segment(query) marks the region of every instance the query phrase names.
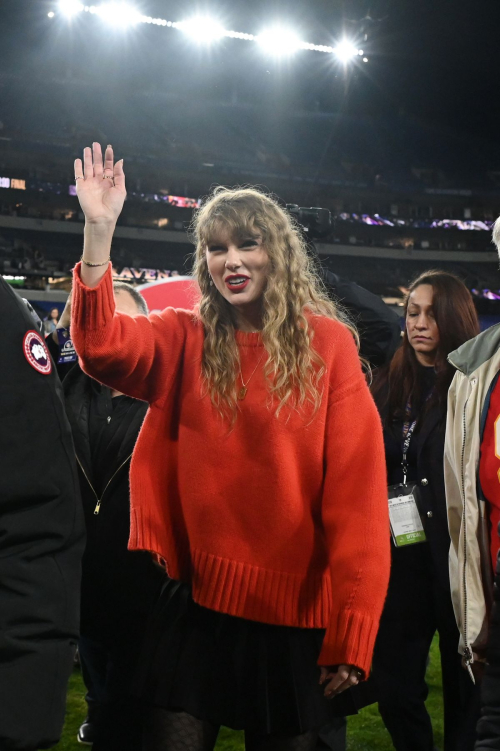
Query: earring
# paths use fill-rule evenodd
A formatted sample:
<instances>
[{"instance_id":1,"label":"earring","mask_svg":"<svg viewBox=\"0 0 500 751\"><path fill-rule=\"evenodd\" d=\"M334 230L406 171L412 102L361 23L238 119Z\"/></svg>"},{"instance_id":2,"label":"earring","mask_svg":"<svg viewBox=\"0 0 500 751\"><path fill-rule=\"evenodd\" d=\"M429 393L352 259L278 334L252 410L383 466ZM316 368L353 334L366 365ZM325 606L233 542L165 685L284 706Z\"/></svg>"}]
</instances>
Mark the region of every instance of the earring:
<instances>
[{"instance_id":1,"label":"earring","mask_svg":"<svg viewBox=\"0 0 500 751\"><path fill-rule=\"evenodd\" d=\"M210 278L209 283L210 286L213 286L214 282L213 284L213 280L214 279Z\"/></svg>"}]
</instances>

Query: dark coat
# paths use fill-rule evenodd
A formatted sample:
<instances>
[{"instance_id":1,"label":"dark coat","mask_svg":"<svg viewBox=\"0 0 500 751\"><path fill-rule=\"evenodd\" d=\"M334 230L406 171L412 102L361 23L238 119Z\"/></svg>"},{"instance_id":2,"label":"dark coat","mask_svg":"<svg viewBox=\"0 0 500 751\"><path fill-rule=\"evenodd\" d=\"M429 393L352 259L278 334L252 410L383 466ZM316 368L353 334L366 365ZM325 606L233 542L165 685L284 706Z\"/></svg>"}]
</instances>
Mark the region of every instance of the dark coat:
<instances>
[{"instance_id":1,"label":"dark coat","mask_svg":"<svg viewBox=\"0 0 500 751\"><path fill-rule=\"evenodd\" d=\"M81 633L103 643L114 642L119 636L144 623L165 578L165 572L154 563L149 553L137 551L132 552L127 549L130 527L129 470L131 457L148 405L136 399L126 417L129 422L106 477L109 483L100 497L99 514L95 513L98 498L93 485L89 420L91 400L97 400L101 414L107 414L105 409L111 409L111 394L110 389L94 381L75 365L65 378L63 383L68 418L72 429L78 466L87 534L87 543L83 561L81 619Z\"/></svg>"},{"instance_id":2,"label":"dark coat","mask_svg":"<svg viewBox=\"0 0 500 751\"><path fill-rule=\"evenodd\" d=\"M447 517L443 462L446 421L446 405L435 404L428 410L419 428L412 439L417 443L417 467L415 480L418 490L417 502L425 531L434 574L444 591L450 591L448 558L450 545ZM384 427L384 439L387 442L394 439L389 434L390 428Z\"/></svg>"},{"instance_id":3,"label":"dark coat","mask_svg":"<svg viewBox=\"0 0 500 751\"><path fill-rule=\"evenodd\" d=\"M50 358L39 360L45 363L45 373L36 368L37 360L26 355L23 343L28 332L36 330L28 309L0 276L0 297L2 385L0 393L0 746L2 750L47 748L58 742L64 719L67 683L72 670L75 646L78 637L81 560L84 543L84 527L71 431L65 414L62 388ZM43 352L43 347L37 344L36 354Z\"/></svg>"},{"instance_id":4,"label":"dark coat","mask_svg":"<svg viewBox=\"0 0 500 751\"><path fill-rule=\"evenodd\" d=\"M443 463L446 420L446 408L438 405L430 409L417 436L418 443L417 476L419 491L418 503L433 563L436 576L443 588L449 591L449 566L448 562L450 543L447 518Z\"/></svg>"}]
</instances>

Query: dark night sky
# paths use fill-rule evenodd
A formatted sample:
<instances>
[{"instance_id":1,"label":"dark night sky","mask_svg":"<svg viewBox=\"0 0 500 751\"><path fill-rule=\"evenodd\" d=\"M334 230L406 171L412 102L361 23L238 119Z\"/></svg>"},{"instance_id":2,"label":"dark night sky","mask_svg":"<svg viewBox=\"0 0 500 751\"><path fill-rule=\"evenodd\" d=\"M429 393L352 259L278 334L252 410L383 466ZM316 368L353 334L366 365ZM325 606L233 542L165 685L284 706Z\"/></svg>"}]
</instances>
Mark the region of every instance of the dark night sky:
<instances>
[{"instance_id":1,"label":"dark night sky","mask_svg":"<svg viewBox=\"0 0 500 751\"><path fill-rule=\"evenodd\" d=\"M197 6L194 2L180 3L169 0L141 0L138 7L149 14L180 21L184 8L218 11L228 27L257 33L265 20L283 19L300 31L303 39L328 44L344 27L351 33L356 28L345 19L360 19L368 13L380 21L373 25L368 42L362 44L369 54L370 64L360 66L346 78L325 54L301 53L284 63L265 59L251 43L225 41L217 49L200 51L187 43L177 31L142 26L122 34L105 28L97 19L86 16L70 26L59 17L50 21L45 14L56 5L48 0L2 0L0 7L0 73L45 78L71 76L78 79L106 82L122 91L158 87L195 96L234 97L267 106L303 107L375 116L403 112L414 117L495 140L500 132L499 78L500 32L500 0L311 0L211 0Z\"/></svg>"}]
</instances>

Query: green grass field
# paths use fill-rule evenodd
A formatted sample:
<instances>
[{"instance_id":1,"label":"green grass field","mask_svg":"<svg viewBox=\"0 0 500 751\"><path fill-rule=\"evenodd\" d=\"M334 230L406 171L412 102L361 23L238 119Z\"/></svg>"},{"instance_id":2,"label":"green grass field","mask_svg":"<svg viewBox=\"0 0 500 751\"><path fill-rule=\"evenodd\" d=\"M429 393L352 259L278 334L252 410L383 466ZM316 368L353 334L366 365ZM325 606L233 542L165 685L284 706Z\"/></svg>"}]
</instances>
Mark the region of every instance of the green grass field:
<instances>
[{"instance_id":1,"label":"green grass field","mask_svg":"<svg viewBox=\"0 0 500 751\"><path fill-rule=\"evenodd\" d=\"M383 725L375 705L365 708L359 715L349 718L347 751L391 751L393 747L388 734ZM81 751L83 747L76 742L77 731L86 714L86 707L84 699L84 690L79 670L75 670L70 682L68 697L66 722L61 741L56 747L56 751ZM431 651L431 660L427 676L429 688L428 709L432 719L435 735L435 746L442 749L443 731L441 684L441 675L437 642L435 638ZM223 728L220 733L216 749L220 751L244 751L243 734Z\"/></svg>"}]
</instances>

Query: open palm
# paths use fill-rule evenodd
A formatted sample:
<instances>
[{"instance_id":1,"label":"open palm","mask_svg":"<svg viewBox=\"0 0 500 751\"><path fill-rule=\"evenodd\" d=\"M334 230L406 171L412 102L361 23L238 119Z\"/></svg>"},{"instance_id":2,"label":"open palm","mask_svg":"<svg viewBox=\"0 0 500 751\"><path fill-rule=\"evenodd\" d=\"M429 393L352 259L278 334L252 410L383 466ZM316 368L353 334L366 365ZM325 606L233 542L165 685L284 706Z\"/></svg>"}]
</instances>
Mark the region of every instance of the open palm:
<instances>
[{"instance_id":1,"label":"open palm","mask_svg":"<svg viewBox=\"0 0 500 751\"><path fill-rule=\"evenodd\" d=\"M88 223L114 225L120 215L126 195L125 180L122 159L115 164L112 146L108 146L105 152L104 163L100 144L94 142L92 149L88 147L84 148L83 165L81 159L75 159L75 175L77 194L82 210Z\"/></svg>"}]
</instances>

